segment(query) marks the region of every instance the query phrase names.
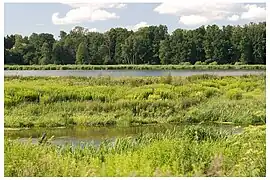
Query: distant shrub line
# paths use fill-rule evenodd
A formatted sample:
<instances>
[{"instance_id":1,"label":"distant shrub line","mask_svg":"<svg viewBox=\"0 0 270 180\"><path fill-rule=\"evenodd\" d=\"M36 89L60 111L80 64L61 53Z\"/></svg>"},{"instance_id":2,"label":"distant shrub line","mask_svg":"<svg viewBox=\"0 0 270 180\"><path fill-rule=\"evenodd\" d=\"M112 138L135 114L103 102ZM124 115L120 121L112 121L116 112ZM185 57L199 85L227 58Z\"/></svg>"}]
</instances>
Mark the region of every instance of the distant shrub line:
<instances>
[{"instance_id":1,"label":"distant shrub line","mask_svg":"<svg viewBox=\"0 0 270 180\"><path fill-rule=\"evenodd\" d=\"M4 70L125 70L177 70L189 70L196 69L200 70L221 69L236 69L257 70L265 70L267 66L263 65L200 65L197 64L193 65L6 65L4 66Z\"/></svg>"}]
</instances>

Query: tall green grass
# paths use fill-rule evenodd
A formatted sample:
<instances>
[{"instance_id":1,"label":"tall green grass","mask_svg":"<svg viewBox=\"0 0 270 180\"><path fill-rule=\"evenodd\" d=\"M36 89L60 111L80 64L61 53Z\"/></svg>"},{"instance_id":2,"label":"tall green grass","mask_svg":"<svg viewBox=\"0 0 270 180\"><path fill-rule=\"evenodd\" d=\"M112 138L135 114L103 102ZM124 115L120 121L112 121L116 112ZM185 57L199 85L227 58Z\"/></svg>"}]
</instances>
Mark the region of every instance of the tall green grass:
<instances>
[{"instance_id":1,"label":"tall green grass","mask_svg":"<svg viewBox=\"0 0 270 180\"><path fill-rule=\"evenodd\" d=\"M206 70L213 69L238 69L257 70L265 70L267 66L263 65L232 65L228 64L224 65L218 65L214 64L206 65L201 65L195 64L197 65L5 65L4 68L6 70L119 70L123 69L130 70L169 70L196 69Z\"/></svg>"},{"instance_id":2,"label":"tall green grass","mask_svg":"<svg viewBox=\"0 0 270 180\"><path fill-rule=\"evenodd\" d=\"M174 77L170 76L158 77L123 77L119 78L103 77L5 77L4 98L5 105L4 110L5 116L4 123L5 127L36 127L81 126L127 126L154 123L184 123L188 122L195 123L210 122L243 124L247 125L266 124L265 75L248 75L236 77L225 76L198 75L187 77ZM208 128L196 125L179 132L175 130L162 133L147 134L143 133L134 138L119 138L115 142L103 141L99 148L92 145L82 144L79 148L68 145L61 147L52 145L48 142L38 145L31 144L30 142L25 144L5 138L5 176L143 176L266 176L266 156L265 125L248 127L240 134L235 135L212 128Z\"/></svg>"},{"instance_id":3,"label":"tall green grass","mask_svg":"<svg viewBox=\"0 0 270 180\"><path fill-rule=\"evenodd\" d=\"M266 119L265 114L265 75L249 75L237 77L225 77L206 75L183 77L173 77L169 76L161 77L138 77L134 78L126 77L119 78L105 77L93 77L89 78L75 77L5 77L5 89L4 93L5 111L5 127L50 127L76 125L89 126L105 126L110 125L125 126L155 123L186 122L230 122L238 124L265 124Z\"/></svg>"},{"instance_id":4,"label":"tall green grass","mask_svg":"<svg viewBox=\"0 0 270 180\"><path fill-rule=\"evenodd\" d=\"M257 177L266 175L266 156L265 125L256 127L247 127L243 133L235 135L225 134L214 129L208 129L197 126L186 129L182 132L174 131L169 131L164 134L144 134L139 136L135 139L127 138L118 139L113 143L105 141L97 148L91 145L82 144L76 147L68 146L58 147L50 144L36 145L29 143L21 143L13 140L5 139L4 149L5 147L4 172L5 176L33 176L37 177L42 176L71 176L75 177L80 176L84 177L87 176L226 176L249 177Z\"/></svg>"}]
</instances>

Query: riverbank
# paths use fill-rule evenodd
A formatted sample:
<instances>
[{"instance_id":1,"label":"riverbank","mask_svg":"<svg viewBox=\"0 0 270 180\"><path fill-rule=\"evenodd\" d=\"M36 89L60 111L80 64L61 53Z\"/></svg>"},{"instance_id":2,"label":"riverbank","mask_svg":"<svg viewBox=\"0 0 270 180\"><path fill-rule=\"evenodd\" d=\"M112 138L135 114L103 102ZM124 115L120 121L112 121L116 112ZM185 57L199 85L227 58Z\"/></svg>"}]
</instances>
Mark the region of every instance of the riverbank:
<instances>
[{"instance_id":1,"label":"riverbank","mask_svg":"<svg viewBox=\"0 0 270 180\"><path fill-rule=\"evenodd\" d=\"M9 128L32 127L52 127L75 126L130 126L146 124L175 123L225 122L247 125L252 124L265 124L266 120L265 81L265 75L254 76L224 77L203 75L201 76L179 77L166 76L162 77L136 77L131 78L93 77L86 78L84 77L5 77L5 118L4 127Z\"/></svg>"},{"instance_id":2,"label":"riverbank","mask_svg":"<svg viewBox=\"0 0 270 180\"><path fill-rule=\"evenodd\" d=\"M190 70L194 69L199 70L205 70L218 69L222 70L231 69L255 70L266 70L266 66L264 65L231 65L228 64L224 65L6 65L4 66L4 70L129 70L181 70Z\"/></svg>"}]
</instances>

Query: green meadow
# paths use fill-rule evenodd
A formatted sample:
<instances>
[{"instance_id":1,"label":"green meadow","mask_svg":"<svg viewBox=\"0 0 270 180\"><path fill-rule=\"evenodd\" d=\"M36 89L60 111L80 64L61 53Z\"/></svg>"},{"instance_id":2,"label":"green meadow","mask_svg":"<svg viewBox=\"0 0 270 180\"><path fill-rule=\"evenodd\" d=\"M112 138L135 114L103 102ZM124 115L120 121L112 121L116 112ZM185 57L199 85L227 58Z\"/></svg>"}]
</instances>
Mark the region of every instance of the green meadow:
<instances>
[{"instance_id":1,"label":"green meadow","mask_svg":"<svg viewBox=\"0 0 270 180\"><path fill-rule=\"evenodd\" d=\"M265 75L226 76L198 75L187 77L174 77L170 76L158 77L122 77L118 78L104 77L5 77L4 106L5 117L4 124L5 128L23 128L85 126L143 126L149 124L176 123L189 123L196 124L180 131L174 130L169 130L164 133L146 133L140 134L134 138L129 137L117 138L115 142L104 141L97 147L90 144L79 146L64 145L58 146L51 144L49 140L39 144L23 143L5 136L5 176L160 176L266 176L266 155L265 126L266 120ZM238 126L245 126L244 130L237 134L201 126L202 123L228 123Z\"/></svg>"}]
</instances>

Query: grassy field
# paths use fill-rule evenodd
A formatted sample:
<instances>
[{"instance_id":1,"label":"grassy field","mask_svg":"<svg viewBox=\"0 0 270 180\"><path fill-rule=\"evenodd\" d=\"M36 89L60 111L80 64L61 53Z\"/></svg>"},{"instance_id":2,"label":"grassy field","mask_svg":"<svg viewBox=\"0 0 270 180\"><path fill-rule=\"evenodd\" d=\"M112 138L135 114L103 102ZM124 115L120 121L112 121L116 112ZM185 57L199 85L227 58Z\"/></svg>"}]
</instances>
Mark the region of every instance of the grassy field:
<instances>
[{"instance_id":1,"label":"grassy field","mask_svg":"<svg viewBox=\"0 0 270 180\"><path fill-rule=\"evenodd\" d=\"M87 78L75 77L5 77L5 89L4 94L5 100L5 118L4 125L11 128L18 127L54 127L74 125L87 126L106 126L110 125L125 126L158 123L181 123L185 122L189 123L210 122L228 122L248 125L253 124L265 124L266 120L265 109L266 104L265 95L265 75L256 76L224 77L205 75L200 76L182 77L171 77L171 76L159 77L116 78L106 77Z\"/></svg>"},{"instance_id":2,"label":"grassy field","mask_svg":"<svg viewBox=\"0 0 270 180\"><path fill-rule=\"evenodd\" d=\"M147 134L139 136L135 139L125 138L117 139L114 145L104 141L98 148L88 145L73 147L67 145L62 147L53 146L48 143L39 145L28 144L24 144L6 139L4 144L5 154L4 165L5 169L4 172L5 176L71 176L75 177L80 176L176 176L236 176L240 177L251 176L266 176L266 156L265 125L261 126L246 128L244 132L240 134L234 135L225 134L214 129L204 129L199 126L191 128L188 128L181 132L169 131L164 134Z\"/></svg>"},{"instance_id":3,"label":"grassy field","mask_svg":"<svg viewBox=\"0 0 270 180\"><path fill-rule=\"evenodd\" d=\"M186 128L182 131L169 130L165 133L143 133L134 138L121 138L112 143L105 140L99 147L83 144L77 147L68 145L62 146L51 145L49 141L41 144L22 143L5 137L4 149L5 154L4 169L5 176L143 176L266 176L266 155L265 126L266 120L265 75L225 76L199 75L187 77L174 77L170 76L158 77L123 77L119 78L103 77L5 77L4 97L5 105L4 109L5 117L4 124L6 128L78 126L127 126L149 124L172 123L201 123L205 122L230 123L249 126L240 134L232 134L228 132L222 132L215 128L204 127L199 124Z\"/></svg>"},{"instance_id":4,"label":"grassy field","mask_svg":"<svg viewBox=\"0 0 270 180\"><path fill-rule=\"evenodd\" d=\"M118 70L122 69L141 70L185 70L183 69L189 70L191 69L204 70L219 69L223 70L230 69L235 69L256 70L265 70L267 66L263 65L233 65L227 64L225 65L5 65L4 68L6 70Z\"/></svg>"}]
</instances>

